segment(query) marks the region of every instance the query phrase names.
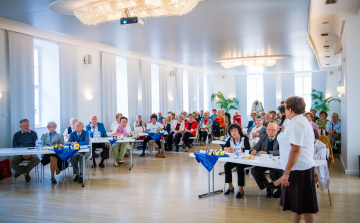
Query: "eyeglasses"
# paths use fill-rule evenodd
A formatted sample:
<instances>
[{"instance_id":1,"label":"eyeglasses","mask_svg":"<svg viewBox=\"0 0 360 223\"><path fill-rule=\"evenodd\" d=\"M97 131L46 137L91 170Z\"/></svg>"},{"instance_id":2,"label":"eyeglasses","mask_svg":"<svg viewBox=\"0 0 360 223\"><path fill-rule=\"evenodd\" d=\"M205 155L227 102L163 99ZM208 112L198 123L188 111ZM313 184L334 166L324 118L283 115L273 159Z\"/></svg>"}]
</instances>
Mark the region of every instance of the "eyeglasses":
<instances>
[{"instance_id":1,"label":"eyeglasses","mask_svg":"<svg viewBox=\"0 0 360 223\"><path fill-rule=\"evenodd\" d=\"M266 131L272 132L276 132L276 130L270 129L266 129Z\"/></svg>"}]
</instances>

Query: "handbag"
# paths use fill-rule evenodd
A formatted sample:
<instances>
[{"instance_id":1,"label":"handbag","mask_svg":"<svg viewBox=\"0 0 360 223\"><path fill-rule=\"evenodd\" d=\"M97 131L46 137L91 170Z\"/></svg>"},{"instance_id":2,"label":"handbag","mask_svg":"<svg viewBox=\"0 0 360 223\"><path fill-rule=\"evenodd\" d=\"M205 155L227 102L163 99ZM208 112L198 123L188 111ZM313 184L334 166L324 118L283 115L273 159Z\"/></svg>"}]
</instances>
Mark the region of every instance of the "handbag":
<instances>
[{"instance_id":1,"label":"handbag","mask_svg":"<svg viewBox=\"0 0 360 223\"><path fill-rule=\"evenodd\" d=\"M3 178L11 177L12 176L12 172L11 171L9 159L4 159L6 160L0 161L0 172Z\"/></svg>"},{"instance_id":2,"label":"handbag","mask_svg":"<svg viewBox=\"0 0 360 223\"><path fill-rule=\"evenodd\" d=\"M157 153L156 157L160 158L164 158L164 155L162 150L158 150L160 151Z\"/></svg>"}]
</instances>

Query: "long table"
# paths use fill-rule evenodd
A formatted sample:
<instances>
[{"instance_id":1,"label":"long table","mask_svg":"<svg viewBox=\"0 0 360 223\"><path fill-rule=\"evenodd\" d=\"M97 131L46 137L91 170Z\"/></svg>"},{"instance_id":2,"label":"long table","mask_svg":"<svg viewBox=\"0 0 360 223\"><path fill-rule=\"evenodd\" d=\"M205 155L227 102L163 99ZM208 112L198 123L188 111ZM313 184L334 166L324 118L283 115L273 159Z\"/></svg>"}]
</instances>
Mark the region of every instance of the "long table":
<instances>
[{"instance_id":1,"label":"long table","mask_svg":"<svg viewBox=\"0 0 360 223\"><path fill-rule=\"evenodd\" d=\"M279 156L273 156L273 158L268 161L266 161L258 159L253 160L249 160L238 158L239 159L234 159L232 153L228 153L226 154L230 156L228 157L219 157L218 161L223 162L229 162L248 165L255 166L266 167L274 169L281 169ZM211 173L209 171L208 174L208 193L203 194L199 195L199 198L206 196L212 195L223 192L223 189L217 190L215 192L214 185L214 167L211 172L212 172L212 192L210 189L211 185L210 181L210 177ZM327 161L325 160L314 160L315 162L315 167L321 166L323 165L327 165ZM190 153L189 156L191 157L195 157L194 153ZM205 153L205 151L201 151L199 152Z\"/></svg>"},{"instance_id":2,"label":"long table","mask_svg":"<svg viewBox=\"0 0 360 223\"><path fill-rule=\"evenodd\" d=\"M52 154L56 154L55 151L49 150L35 150L35 148L30 148L1 148L0 151L0 156L7 156L26 155L33 155ZM85 156L83 153L89 152L90 150L89 146L81 146L79 152L78 150L78 154L82 156L82 158L83 166L82 164L83 172L82 170L83 176L83 182L82 187L86 186L85 185ZM46 149L50 149L53 147L43 147Z\"/></svg>"}]
</instances>

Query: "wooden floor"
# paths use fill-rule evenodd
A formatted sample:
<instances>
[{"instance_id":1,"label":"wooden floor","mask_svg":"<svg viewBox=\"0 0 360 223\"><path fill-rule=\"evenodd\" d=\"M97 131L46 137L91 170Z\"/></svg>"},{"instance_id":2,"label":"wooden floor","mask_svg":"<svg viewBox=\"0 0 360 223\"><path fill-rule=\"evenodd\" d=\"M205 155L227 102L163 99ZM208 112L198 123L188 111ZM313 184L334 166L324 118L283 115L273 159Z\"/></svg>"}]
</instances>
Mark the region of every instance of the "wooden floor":
<instances>
[{"instance_id":1,"label":"wooden floor","mask_svg":"<svg viewBox=\"0 0 360 223\"><path fill-rule=\"evenodd\" d=\"M130 172L127 165L130 159L126 158L125 163L117 168L113 166L113 157L110 158L105 169L98 168L91 172L90 179L83 189L79 183L72 182L72 177L68 177L62 182L62 174L57 177L59 182L56 186L51 184L49 166L46 166L45 180L39 183L32 179L30 183L26 183L22 175L14 186L11 183L10 177L0 181L0 222L165 222L169 223L186 222L291 222L291 212L282 212L279 203L279 199L265 198L265 190L258 198L258 188L253 178L247 177L247 196L242 199L235 199L233 195L227 196L220 194L199 199L198 195L207 192L207 171L186 153L167 153L166 159L155 158L155 154L148 154L144 157L139 157L140 152L136 151L134 155L134 167ZM327 193L322 192L318 189L318 201L320 210L316 217L317 222L360 222L360 177L353 175L345 175L339 157L330 167L331 184L330 189L333 206L330 207ZM223 171L224 163L218 162L215 167L215 189L223 189L224 176L220 176L216 173Z\"/></svg>"}]
</instances>

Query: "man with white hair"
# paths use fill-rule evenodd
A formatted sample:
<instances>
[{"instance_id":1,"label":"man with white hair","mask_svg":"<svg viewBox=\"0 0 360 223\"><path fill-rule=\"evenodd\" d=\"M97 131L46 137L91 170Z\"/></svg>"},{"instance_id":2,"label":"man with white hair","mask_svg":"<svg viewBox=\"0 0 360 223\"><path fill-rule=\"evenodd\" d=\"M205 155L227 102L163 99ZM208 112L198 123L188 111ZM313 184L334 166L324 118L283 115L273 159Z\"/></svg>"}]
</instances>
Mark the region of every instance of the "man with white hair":
<instances>
[{"instance_id":1,"label":"man with white hair","mask_svg":"<svg viewBox=\"0 0 360 223\"><path fill-rule=\"evenodd\" d=\"M204 119L204 110L201 110L199 115L198 118L200 121Z\"/></svg>"},{"instance_id":2,"label":"man with white hair","mask_svg":"<svg viewBox=\"0 0 360 223\"><path fill-rule=\"evenodd\" d=\"M223 108L222 111L223 116L229 117L228 118L228 123L229 121L228 125L232 124L231 123L231 117L230 113L226 112L225 108L224 110Z\"/></svg>"},{"instance_id":3,"label":"man with white hair","mask_svg":"<svg viewBox=\"0 0 360 223\"><path fill-rule=\"evenodd\" d=\"M94 115L92 116L91 116L89 124L86 127L86 131L89 132L90 137L92 138L96 137L100 132L100 136L101 138L105 138L107 137L107 133L106 131L103 123L98 122L97 118L98 117ZM109 159L109 145L105 143L92 143L92 149L91 153L92 155L93 165L90 167L94 168L96 167L95 154L96 149L101 149L103 150L100 155L102 158L100 164L99 162L99 167L103 168L105 167L103 163L105 159Z\"/></svg>"},{"instance_id":4,"label":"man with white hair","mask_svg":"<svg viewBox=\"0 0 360 223\"><path fill-rule=\"evenodd\" d=\"M81 146L85 145L89 145L89 134L87 131L83 130L85 125L81 122L77 122L75 125L75 131L74 131L70 134L69 139L67 144L78 144ZM73 167L73 171L76 176L75 175L74 181L78 181L79 183L83 183L83 173L81 172L83 169L81 159L81 155L77 154L70 158L70 162L71 162ZM86 160L89 156L89 153L85 153L85 156ZM80 162L80 171L79 169L78 162Z\"/></svg>"},{"instance_id":5,"label":"man with white hair","mask_svg":"<svg viewBox=\"0 0 360 223\"><path fill-rule=\"evenodd\" d=\"M326 132L328 132L328 137L330 141L330 143L333 149L334 149L334 145L335 141L340 140L341 138L341 122L339 121L339 117L337 113L333 113L332 116L332 120L328 122L325 129L326 129Z\"/></svg>"}]
</instances>

